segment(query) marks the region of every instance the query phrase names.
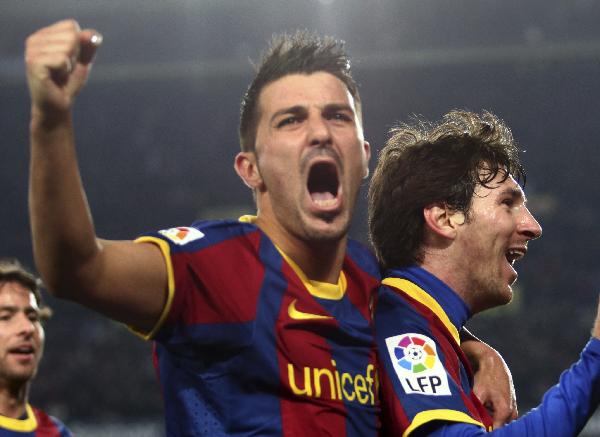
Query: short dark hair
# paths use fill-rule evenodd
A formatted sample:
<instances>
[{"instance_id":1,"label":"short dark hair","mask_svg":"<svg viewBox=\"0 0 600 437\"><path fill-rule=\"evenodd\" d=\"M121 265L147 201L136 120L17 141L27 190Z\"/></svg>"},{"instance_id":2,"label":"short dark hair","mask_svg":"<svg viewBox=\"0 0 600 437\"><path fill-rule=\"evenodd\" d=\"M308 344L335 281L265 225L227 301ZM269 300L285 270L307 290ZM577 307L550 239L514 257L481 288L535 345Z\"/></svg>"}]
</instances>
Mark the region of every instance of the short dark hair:
<instances>
[{"instance_id":1,"label":"short dark hair","mask_svg":"<svg viewBox=\"0 0 600 437\"><path fill-rule=\"evenodd\" d=\"M260 116L258 102L261 91L267 85L285 76L292 74L311 74L317 72L327 72L335 76L343 82L354 99L358 118L361 120L361 107L357 84L351 76L350 61L344 47L345 42L331 37L320 37L306 30L300 30L292 34L274 35L269 46L263 53L259 62L255 67L256 75L246 92L241 103L240 125L239 130L240 143L242 151L254 151L258 120Z\"/></svg>"},{"instance_id":2,"label":"short dark hair","mask_svg":"<svg viewBox=\"0 0 600 437\"><path fill-rule=\"evenodd\" d=\"M403 124L392 129L388 140L379 155L378 163L371 181L369 192L369 234L376 253L383 268L396 268L421 263L423 259L422 246L424 235L424 223L423 210L428 204L443 203L452 210L463 212L468 220L474 192L477 185L487 186L500 173L506 181L510 174L524 187L526 175L518 156L519 152L510 130L499 118L487 111L480 114L462 110L454 110L444 115L440 122L432 123L419 119L413 124Z\"/></svg>"},{"instance_id":3,"label":"short dark hair","mask_svg":"<svg viewBox=\"0 0 600 437\"><path fill-rule=\"evenodd\" d=\"M16 282L28 289L33 293L40 311L40 317L42 320L46 320L52 316L52 310L44 304L41 291L42 287L42 281L36 276L25 268L18 260L11 258L0 258L0 283L12 282Z\"/></svg>"}]
</instances>

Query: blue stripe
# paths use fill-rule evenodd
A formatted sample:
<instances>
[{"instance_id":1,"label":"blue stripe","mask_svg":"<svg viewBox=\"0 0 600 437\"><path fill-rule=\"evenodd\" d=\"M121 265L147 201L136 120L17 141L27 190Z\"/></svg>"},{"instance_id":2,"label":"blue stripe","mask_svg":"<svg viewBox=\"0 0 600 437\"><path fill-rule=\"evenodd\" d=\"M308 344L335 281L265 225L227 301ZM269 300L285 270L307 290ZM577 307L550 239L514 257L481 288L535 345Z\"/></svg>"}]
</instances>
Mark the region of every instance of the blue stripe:
<instances>
[{"instance_id":1,"label":"blue stripe","mask_svg":"<svg viewBox=\"0 0 600 437\"><path fill-rule=\"evenodd\" d=\"M375 320L378 343L385 371L393 385L395 392L410 421L417 414L424 411L436 409L450 409L464 412L471 415L461 398L459 388L452 378L447 375L451 396L437 396L423 395L416 393L406 394L397 376L392 364L392 359L388 353L385 339L392 336L408 333L419 333L427 336L436 342L438 356L442 363L446 363L446 357L439 345L439 341L433 335L427 320L417 313L407 301L392 288L383 285L380 289ZM462 369L462 362L458 364Z\"/></svg>"},{"instance_id":2,"label":"blue stripe","mask_svg":"<svg viewBox=\"0 0 600 437\"><path fill-rule=\"evenodd\" d=\"M347 256L359 266L361 270L365 272L369 275L378 280L381 278L381 275L377 261L374 255L368 247L357 241L349 239L347 245Z\"/></svg>"},{"instance_id":3,"label":"blue stripe","mask_svg":"<svg viewBox=\"0 0 600 437\"><path fill-rule=\"evenodd\" d=\"M247 323L227 323L178 327L160 333L159 339L167 339L169 353L165 353L165 346L161 343L156 344L161 374L161 383L165 389L165 404L169 435L177 436L224 435L244 435L254 433L265 436L282 434L279 400L279 372L274 331L282 298L287 286L279 270L282 262L281 256L269 240L263 236L258 254L265 267L265 275L261 287L255 320Z\"/></svg>"},{"instance_id":4,"label":"blue stripe","mask_svg":"<svg viewBox=\"0 0 600 437\"><path fill-rule=\"evenodd\" d=\"M235 397L230 404L232 424L247 425L248 429L231 429L232 432L242 434L250 430L257 435L265 436L282 434L282 428L279 396L280 390L279 368L277 354L275 331L282 300L288 285L281 272L282 258L270 240L261 233L261 242L259 250L259 257L265 269L265 274L260 292L254 329L257 334L253 339L252 347L247 349L240 357L241 372L234 377L239 383Z\"/></svg>"},{"instance_id":5,"label":"blue stripe","mask_svg":"<svg viewBox=\"0 0 600 437\"><path fill-rule=\"evenodd\" d=\"M333 358L336 362L337 369L341 372L347 372L354 376L359 375L366 376L367 368L374 345L373 329L368 320L364 318L362 314L350 301L347 294L340 300L316 299L327 312L334 316L340 328L333 331L328 335L324 335L331 349ZM343 401L348 413L346 417L346 437L357 437L376 434L376 419L379 409L369 401L365 404L361 404L357 399L350 401L343 397ZM370 375L371 379L375 376L373 371Z\"/></svg>"}]
</instances>

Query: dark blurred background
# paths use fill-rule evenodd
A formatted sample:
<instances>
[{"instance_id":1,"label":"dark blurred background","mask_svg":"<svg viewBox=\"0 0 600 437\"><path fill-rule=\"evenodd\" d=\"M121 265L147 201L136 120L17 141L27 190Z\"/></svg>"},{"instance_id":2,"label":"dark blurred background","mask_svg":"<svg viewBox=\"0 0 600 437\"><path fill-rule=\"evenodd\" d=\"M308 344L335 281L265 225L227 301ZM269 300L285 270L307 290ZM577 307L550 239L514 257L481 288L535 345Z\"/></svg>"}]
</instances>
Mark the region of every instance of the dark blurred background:
<instances>
[{"instance_id":1,"label":"dark blurred background","mask_svg":"<svg viewBox=\"0 0 600 437\"><path fill-rule=\"evenodd\" d=\"M452 108L493 111L510 125L523 150L528 176L527 191L531 209L544 227L544 238L531 244L528 256L519 264L520 276L513 305L481 315L471 323L471 330L501 351L513 372L521 413L538 404L542 394L575 359L588 338L597 300L599 237L594 227L600 214L598 165L600 74L600 2L592 0L454 0L447 2L432 0L130 0L126 1L36 0L4 0L0 6L0 187L0 256L15 256L33 268L27 211L28 131L29 103L22 63L24 40L32 31L65 17L76 18L82 26L98 28L105 36L90 81L76 102L75 118L81 170L99 235L111 239L131 238L150 230L188 224L198 218L236 216L253 210L252 197L231 169L236 150L239 100L252 76L251 65L273 33L305 27L346 40L364 103L365 133L377 153L390 126L417 114L434 120ZM62 418L82 435L162 435L162 405L151 362L151 346L122 327L80 307L48 298L56 315L47 325L47 353L32 392L32 402ZM352 233L355 238L366 240L364 190ZM595 421L588 428L587 435L599 435L600 427Z\"/></svg>"}]
</instances>

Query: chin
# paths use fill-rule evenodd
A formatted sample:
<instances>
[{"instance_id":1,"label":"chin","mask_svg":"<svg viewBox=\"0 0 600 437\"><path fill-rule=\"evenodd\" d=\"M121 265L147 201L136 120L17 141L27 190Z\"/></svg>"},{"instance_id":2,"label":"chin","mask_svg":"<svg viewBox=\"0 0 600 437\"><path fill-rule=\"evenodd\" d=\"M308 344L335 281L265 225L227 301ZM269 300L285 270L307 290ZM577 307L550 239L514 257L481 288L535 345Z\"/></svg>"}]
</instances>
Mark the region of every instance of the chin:
<instances>
[{"instance_id":1,"label":"chin","mask_svg":"<svg viewBox=\"0 0 600 437\"><path fill-rule=\"evenodd\" d=\"M479 302L481 310L474 312L477 312L494 308L507 305L511 302L513 295L512 290L510 286L500 286L498 283L498 286L492 288L488 288L484 296L483 301Z\"/></svg>"},{"instance_id":2,"label":"chin","mask_svg":"<svg viewBox=\"0 0 600 437\"><path fill-rule=\"evenodd\" d=\"M309 240L323 242L335 242L341 240L347 235L349 227L349 221L338 216L332 219L328 217L321 217L311 220L311 223L306 223L305 230Z\"/></svg>"},{"instance_id":3,"label":"chin","mask_svg":"<svg viewBox=\"0 0 600 437\"><path fill-rule=\"evenodd\" d=\"M499 302L498 306L505 305L509 304L512 301L513 297L513 293L512 289L510 285L508 285L504 292L499 295L499 299L500 303Z\"/></svg>"},{"instance_id":4,"label":"chin","mask_svg":"<svg viewBox=\"0 0 600 437\"><path fill-rule=\"evenodd\" d=\"M332 229L311 229L308 233L308 238L311 242L320 243L335 243L341 240L346 236L347 232L346 230Z\"/></svg>"},{"instance_id":5,"label":"chin","mask_svg":"<svg viewBox=\"0 0 600 437\"><path fill-rule=\"evenodd\" d=\"M15 382L22 383L26 383L33 379L35 377L36 371L34 370L23 370L25 371L14 372L11 376L11 380Z\"/></svg>"}]
</instances>

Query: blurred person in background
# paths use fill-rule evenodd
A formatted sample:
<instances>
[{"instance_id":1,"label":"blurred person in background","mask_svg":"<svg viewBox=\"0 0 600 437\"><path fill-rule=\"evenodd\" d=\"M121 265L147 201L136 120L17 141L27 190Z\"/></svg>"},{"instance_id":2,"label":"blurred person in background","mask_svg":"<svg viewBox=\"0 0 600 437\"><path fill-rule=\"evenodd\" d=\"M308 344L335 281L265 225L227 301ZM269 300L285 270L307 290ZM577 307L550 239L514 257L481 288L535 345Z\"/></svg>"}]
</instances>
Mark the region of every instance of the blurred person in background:
<instances>
[{"instance_id":1,"label":"blurred person in background","mask_svg":"<svg viewBox=\"0 0 600 437\"><path fill-rule=\"evenodd\" d=\"M65 20L40 30L27 39L25 56L31 99L31 146L30 211L36 263L50 291L59 297L73 300L126 324L146 338L155 340L155 359L163 393L167 435L377 435L379 403L371 304L381 276L375 259L365 247L346 238L361 181L367 177L370 146L363 136L360 98L341 42L301 32L276 38L265 53L243 101L240 128L241 151L234 159L234 169L254 194L258 215L237 220L198 221L191 226L168 228L131 241L113 241L97 238L78 171L71 110L75 97L87 79L101 36L92 29L81 30L74 20ZM471 353L482 364L481 393L494 406L499 422L515 414L510 377L500 356L477 341L469 341Z\"/></svg>"},{"instance_id":2,"label":"blurred person in background","mask_svg":"<svg viewBox=\"0 0 600 437\"><path fill-rule=\"evenodd\" d=\"M458 333L473 314L511 302L513 292L511 286L518 278L513 264L525 256L529 242L541 236L542 229L527 207L524 191L525 175L511 131L502 121L488 111L480 114L464 111L451 111L437 125L423 120L396 128L380 154L369 191L369 231L376 253L385 270L375 316L376 332L381 362L383 421L385 434L403 436L477 436L492 430L492 422L481 402L473 394L473 377L470 366L459 345ZM590 340L577 363L561 375L559 384L548 390L540 406L522 417L492 432L509 436L574 436L580 432L600 401L600 316L598 312Z\"/></svg>"},{"instance_id":3,"label":"blurred person in background","mask_svg":"<svg viewBox=\"0 0 600 437\"><path fill-rule=\"evenodd\" d=\"M59 420L32 406L28 402L30 385L37 372L44 348L44 333L43 322L51 316L51 309L43 304L39 280L16 260L8 259L0 259L0 436L63 437L71 436L70 431Z\"/></svg>"}]
</instances>

